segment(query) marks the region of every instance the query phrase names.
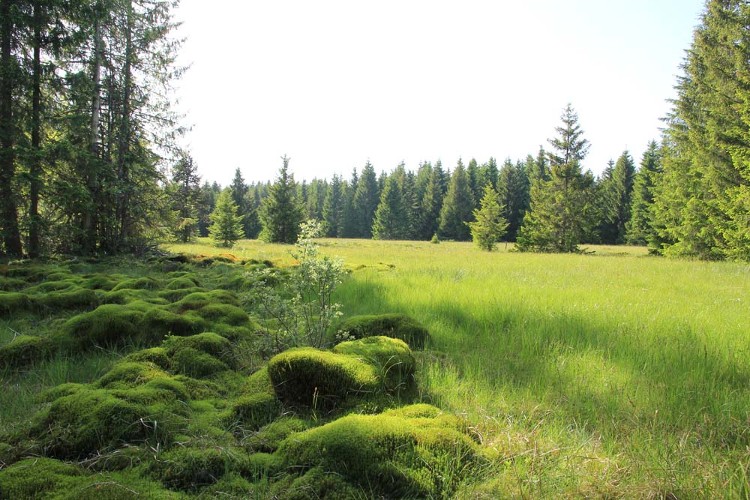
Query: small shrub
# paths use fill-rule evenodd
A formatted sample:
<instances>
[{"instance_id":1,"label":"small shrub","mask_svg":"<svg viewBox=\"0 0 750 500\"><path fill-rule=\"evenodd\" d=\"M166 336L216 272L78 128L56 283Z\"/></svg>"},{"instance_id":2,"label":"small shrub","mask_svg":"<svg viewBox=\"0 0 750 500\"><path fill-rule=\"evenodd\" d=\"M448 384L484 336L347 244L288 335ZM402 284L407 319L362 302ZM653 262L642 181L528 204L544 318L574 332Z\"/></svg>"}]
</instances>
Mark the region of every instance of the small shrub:
<instances>
[{"instance_id":1,"label":"small shrub","mask_svg":"<svg viewBox=\"0 0 750 500\"><path fill-rule=\"evenodd\" d=\"M279 401L275 395L264 393L257 393L240 397L232 406L228 421L229 425L241 425L244 429L251 430L256 430L278 418L281 412L281 406Z\"/></svg>"},{"instance_id":2,"label":"small shrub","mask_svg":"<svg viewBox=\"0 0 750 500\"><path fill-rule=\"evenodd\" d=\"M54 350L53 342L47 337L23 335L19 335L10 343L0 347L0 367L21 368L34 363L47 359Z\"/></svg>"},{"instance_id":3,"label":"small shrub","mask_svg":"<svg viewBox=\"0 0 750 500\"><path fill-rule=\"evenodd\" d=\"M357 339L373 336L385 336L400 339L407 343L413 349L423 349L429 338L429 332L417 321L407 315L391 313L391 314L354 316L343 322L338 329L344 335Z\"/></svg>"},{"instance_id":4,"label":"small shrub","mask_svg":"<svg viewBox=\"0 0 750 500\"><path fill-rule=\"evenodd\" d=\"M268 373L277 395L282 402L293 405L300 405L317 409L330 410L342 404L348 396L358 397L367 394L374 394L380 386L376 369L371 365L349 356L310 348L299 348L286 351L273 357L268 363Z\"/></svg>"}]
</instances>

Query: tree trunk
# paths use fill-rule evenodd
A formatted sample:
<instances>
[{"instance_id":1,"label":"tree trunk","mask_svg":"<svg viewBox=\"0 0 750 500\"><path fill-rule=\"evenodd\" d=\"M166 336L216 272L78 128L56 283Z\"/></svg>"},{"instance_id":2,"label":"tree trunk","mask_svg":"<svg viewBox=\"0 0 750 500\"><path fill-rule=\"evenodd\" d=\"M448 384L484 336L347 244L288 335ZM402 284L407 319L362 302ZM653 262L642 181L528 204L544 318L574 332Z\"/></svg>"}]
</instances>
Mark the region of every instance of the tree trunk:
<instances>
[{"instance_id":1,"label":"tree trunk","mask_svg":"<svg viewBox=\"0 0 750 500\"><path fill-rule=\"evenodd\" d=\"M126 39L125 58L123 70L123 92L118 150L118 183L120 187L120 197L117 210L120 228L118 247L126 243L129 236L130 214L129 208L131 188L129 174L130 139L131 134L130 115L130 102L132 90L132 61L133 57L132 24L133 8L132 3L128 2L127 6L125 35Z\"/></svg>"},{"instance_id":2,"label":"tree trunk","mask_svg":"<svg viewBox=\"0 0 750 500\"><path fill-rule=\"evenodd\" d=\"M12 187L15 173L15 150L14 139L15 131L13 111L13 87L16 79L14 73L12 50L13 22L11 18L11 7L14 2L10 0L0 0L0 227L6 254L13 257L22 257L22 247L18 224L17 208Z\"/></svg>"},{"instance_id":3,"label":"tree trunk","mask_svg":"<svg viewBox=\"0 0 750 500\"><path fill-rule=\"evenodd\" d=\"M92 70L93 89L90 130L90 157L87 162L86 181L91 203L91 207L84 212L83 229L84 236L83 249L85 253L95 253L97 243L97 216L100 209L97 205L98 194L97 189L98 165L101 157L99 145L99 137L101 98L102 37L100 21L98 12L94 30L94 48Z\"/></svg>"},{"instance_id":4,"label":"tree trunk","mask_svg":"<svg viewBox=\"0 0 750 500\"><path fill-rule=\"evenodd\" d=\"M41 222L38 208L42 179L41 122L41 55L42 35L42 26L44 15L42 11L43 8L37 0L34 4L34 23L32 83L31 149L30 173L29 214L29 245L28 252L31 259L40 256L40 228Z\"/></svg>"}]
</instances>

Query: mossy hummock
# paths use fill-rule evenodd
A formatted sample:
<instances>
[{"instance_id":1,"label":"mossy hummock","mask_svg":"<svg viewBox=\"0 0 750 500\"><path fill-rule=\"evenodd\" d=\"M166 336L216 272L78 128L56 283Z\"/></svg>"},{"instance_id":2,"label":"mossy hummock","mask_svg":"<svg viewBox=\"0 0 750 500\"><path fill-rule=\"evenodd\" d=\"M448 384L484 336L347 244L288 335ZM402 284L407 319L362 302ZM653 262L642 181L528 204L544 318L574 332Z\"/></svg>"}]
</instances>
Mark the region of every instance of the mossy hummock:
<instances>
[{"instance_id":1,"label":"mossy hummock","mask_svg":"<svg viewBox=\"0 0 750 500\"><path fill-rule=\"evenodd\" d=\"M393 314L369 315L353 316L339 325L338 330L342 333L357 339L373 336L385 336L400 339L407 343L413 349L423 349L429 340L429 333L426 328L413 318L403 314Z\"/></svg>"}]
</instances>

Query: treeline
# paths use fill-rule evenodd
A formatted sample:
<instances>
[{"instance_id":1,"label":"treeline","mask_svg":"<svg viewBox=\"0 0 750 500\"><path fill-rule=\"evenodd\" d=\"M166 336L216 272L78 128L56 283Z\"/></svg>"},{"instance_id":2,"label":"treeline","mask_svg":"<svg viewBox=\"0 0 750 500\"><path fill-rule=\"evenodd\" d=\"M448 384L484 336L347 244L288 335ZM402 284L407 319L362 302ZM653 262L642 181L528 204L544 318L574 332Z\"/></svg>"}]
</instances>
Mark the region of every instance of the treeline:
<instances>
[{"instance_id":1,"label":"treeline","mask_svg":"<svg viewBox=\"0 0 750 500\"><path fill-rule=\"evenodd\" d=\"M581 173L580 164L588 147L573 109L568 105L563 114L563 125L557 129L559 136L550 141L550 152L541 147L536 154L515 162L507 159L500 165L493 157L482 163L472 158L465 166L462 159L450 170L439 162L424 161L412 171L402 163L389 172L378 172L369 162L345 179L335 175L331 179L297 183L289 172L289 159L285 158L275 183L246 184L238 168L232 183L224 190L217 184L201 183L191 160L187 158L174 169L172 187L174 208L182 214L176 225L176 236L184 242L191 236L188 226L192 223L194 233L205 237L211 233L211 217L223 192L236 211L241 228L236 237L259 238L277 242L295 242L298 223L305 219L321 220L327 237L402 240L471 240L470 225L488 186L496 193L507 228L502 241L517 242L520 249L548 251L574 251L579 243L642 243L646 240L638 216L631 222L631 213L643 213L643 203L650 204L649 187L652 183L641 178L660 171L658 146L652 142L642 160L639 174L627 150L596 179L591 172ZM192 178L189 188L182 180ZM643 194L634 195L636 185ZM553 234L556 229L568 234ZM190 197L181 193L192 191Z\"/></svg>"},{"instance_id":2,"label":"treeline","mask_svg":"<svg viewBox=\"0 0 750 500\"><path fill-rule=\"evenodd\" d=\"M172 138L181 131L169 107L170 83L179 73L173 62L179 42L168 36L174 27L170 14L176 2L165 0L0 0L0 255L34 257L44 253L111 253L136 251L149 243L161 225L162 212L169 207L161 182L163 160L172 154Z\"/></svg>"}]
</instances>

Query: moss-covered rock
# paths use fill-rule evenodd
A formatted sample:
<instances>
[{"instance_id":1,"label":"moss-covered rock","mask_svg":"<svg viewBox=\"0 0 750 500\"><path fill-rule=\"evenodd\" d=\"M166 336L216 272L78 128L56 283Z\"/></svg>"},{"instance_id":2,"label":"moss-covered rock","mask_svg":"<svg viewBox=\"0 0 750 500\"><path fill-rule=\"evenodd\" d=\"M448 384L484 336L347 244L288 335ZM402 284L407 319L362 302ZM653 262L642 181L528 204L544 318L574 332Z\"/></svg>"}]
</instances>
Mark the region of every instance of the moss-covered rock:
<instances>
[{"instance_id":1,"label":"moss-covered rock","mask_svg":"<svg viewBox=\"0 0 750 500\"><path fill-rule=\"evenodd\" d=\"M417 321L407 315L395 314L370 315L354 316L343 322L338 328L340 332L356 339L373 336L385 336L403 340L413 349L423 349L429 340L429 332Z\"/></svg>"},{"instance_id":2,"label":"moss-covered rock","mask_svg":"<svg viewBox=\"0 0 750 500\"><path fill-rule=\"evenodd\" d=\"M340 474L349 482L386 497L447 497L454 491L460 482L472 473L472 467L485 460L476 444L467 436L439 419L425 418L412 419L392 414L376 415L348 415L325 425L296 434L282 443L277 452L287 470L310 470L319 467L322 472Z\"/></svg>"},{"instance_id":3,"label":"moss-covered rock","mask_svg":"<svg viewBox=\"0 0 750 500\"><path fill-rule=\"evenodd\" d=\"M407 395L412 394L416 387L414 376L416 368L416 362L407 344L403 340L382 336L374 336L352 341L343 342L334 347L333 352L355 356L375 366L383 383L383 388L388 394Z\"/></svg>"},{"instance_id":4,"label":"moss-covered rock","mask_svg":"<svg viewBox=\"0 0 750 500\"><path fill-rule=\"evenodd\" d=\"M8 344L0 346L0 367L21 368L47 358L54 352L55 347L52 341L47 337L23 335L19 335Z\"/></svg>"},{"instance_id":5,"label":"moss-covered rock","mask_svg":"<svg viewBox=\"0 0 750 500\"><path fill-rule=\"evenodd\" d=\"M374 366L351 356L309 348L297 348L283 352L270 359L268 366L268 373L277 395L282 402L295 406L305 406L317 409L330 410L343 404L348 397L356 398L368 395L374 395L380 388L380 382L377 371Z\"/></svg>"},{"instance_id":6,"label":"moss-covered rock","mask_svg":"<svg viewBox=\"0 0 750 500\"><path fill-rule=\"evenodd\" d=\"M232 406L227 422L229 426L240 426L246 430L256 430L278 418L281 413L281 404L275 395L264 393L256 393L240 397Z\"/></svg>"}]
</instances>

